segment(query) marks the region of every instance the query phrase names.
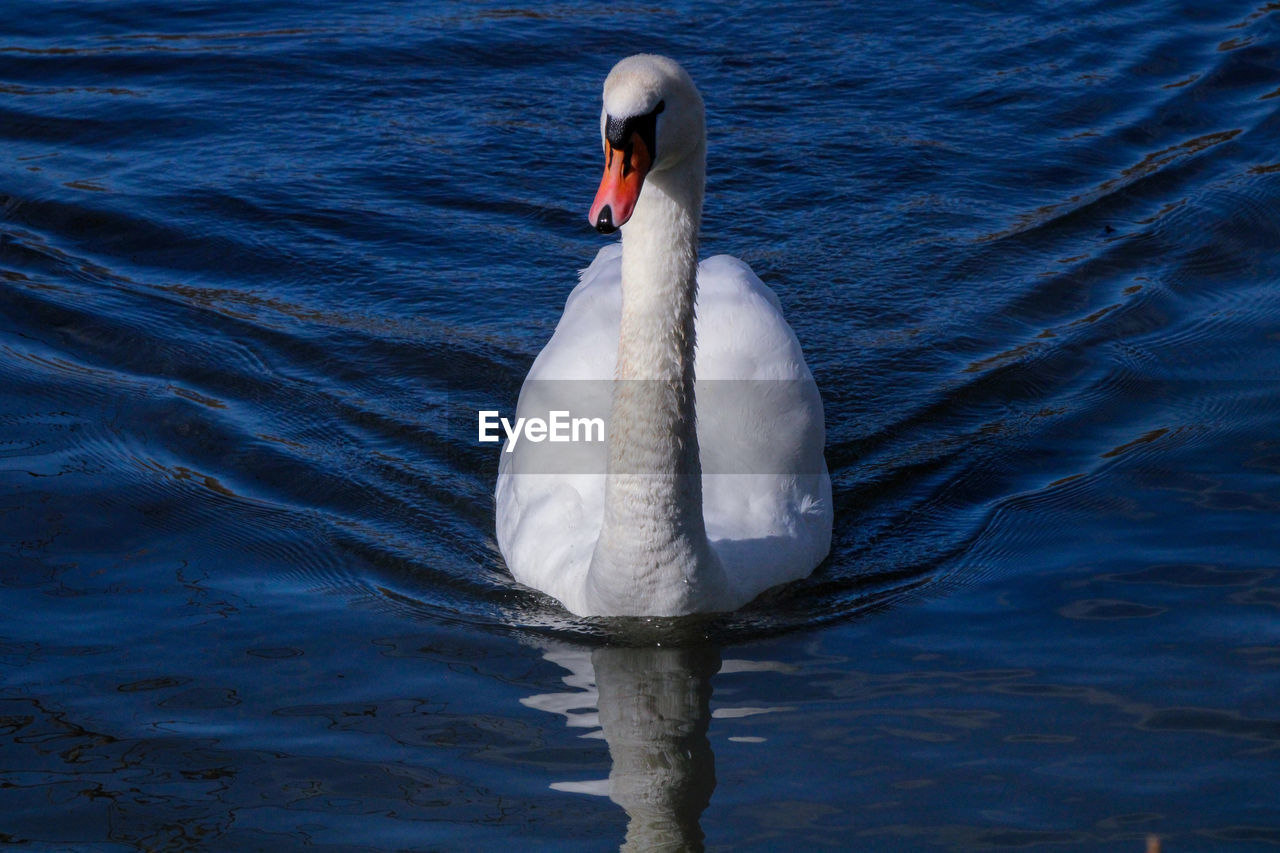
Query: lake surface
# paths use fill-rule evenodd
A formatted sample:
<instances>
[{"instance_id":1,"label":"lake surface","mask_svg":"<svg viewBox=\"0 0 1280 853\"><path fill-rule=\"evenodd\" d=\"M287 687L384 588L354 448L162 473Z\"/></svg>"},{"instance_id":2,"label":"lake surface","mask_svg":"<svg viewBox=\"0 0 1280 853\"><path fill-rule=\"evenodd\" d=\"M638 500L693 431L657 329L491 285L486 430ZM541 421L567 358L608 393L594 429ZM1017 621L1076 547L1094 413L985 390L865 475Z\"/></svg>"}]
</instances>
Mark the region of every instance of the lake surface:
<instances>
[{"instance_id":1,"label":"lake surface","mask_svg":"<svg viewBox=\"0 0 1280 853\"><path fill-rule=\"evenodd\" d=\"M8 0L0 44L0 841L36 849L602 850L615 847L724 850L1143 850L1154 835L1167 852L1277 849L1280 821L1280 7L1247 2L826 3L699 5ZM711 131L703 252L739 255L778 293L824 396L837 519L831 556L813 576L727 617L634 625L578 618L509 579L493 540L497 448L475 441L478 408L509 411L577 276L605 240L585 220L599 175L599 87L615 60L643 49L678 57L704 91Z\"/></svg>"}]
</instances>

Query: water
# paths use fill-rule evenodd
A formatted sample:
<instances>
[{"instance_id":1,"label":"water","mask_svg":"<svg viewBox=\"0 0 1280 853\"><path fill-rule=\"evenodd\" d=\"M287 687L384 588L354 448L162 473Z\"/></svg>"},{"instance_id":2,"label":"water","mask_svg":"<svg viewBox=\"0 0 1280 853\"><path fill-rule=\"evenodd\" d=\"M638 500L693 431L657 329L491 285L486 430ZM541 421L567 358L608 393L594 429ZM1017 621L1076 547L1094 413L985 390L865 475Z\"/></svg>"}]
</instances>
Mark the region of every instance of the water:
<instances>
[{"instance_id":1,"label":"water","mask_svg":"<svg viewBox=\"0 0 1280 853\"><path fill-rule=\"evenodd\" d=\"M1280 845L1275 756L1280 739L1280 251L1280 37L1274 3L1164 3L899 4L577 5L69 2L8 1L0 37L0 839L38 849L606 849L623 843L735 849L1142 850L1151 834L1169 851L1264 850ZM729 617L634 627L576 618L509 580L492 539L496 450L473 440L476 408L509 410L580 269L601 244L584 219L598 176L598 87L617 58L644 49L679 57L705 92L712 134L704 252L740 255L778 292L824 395L837 515L833 554L814 576Z\"/></svg>"}]
</instances>

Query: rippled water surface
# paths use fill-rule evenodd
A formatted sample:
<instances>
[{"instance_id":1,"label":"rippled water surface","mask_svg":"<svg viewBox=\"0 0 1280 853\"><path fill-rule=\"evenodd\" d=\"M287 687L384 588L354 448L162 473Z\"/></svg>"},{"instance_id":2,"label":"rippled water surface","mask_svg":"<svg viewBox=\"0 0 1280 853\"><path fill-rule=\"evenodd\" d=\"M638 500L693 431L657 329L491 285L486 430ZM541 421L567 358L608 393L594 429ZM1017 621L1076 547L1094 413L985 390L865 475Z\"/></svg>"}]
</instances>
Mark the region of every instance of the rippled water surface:
<instances>
[{"instance_id":1,"label":"rippled water surface","mask_svg":"<svg viewBox=\"0 0 1280 853\"><path fill-rule=\"evenodd\" d=\"M38 849L606 849L620 845L745 849L1142 850L1154 835L1167 853L1280 847L1280 218L1280 16L1272 2L1111 2L636 5L10 0L0 37L0 837ZM634 626L575 618L510 579L493 542L495 450L474 440L477 408L512 409L523 377L600 242L584 218L599 175L599 85L616 59L644 49L677 56L702 86L712 127L703 251L742 256L779 295L824 395L837 518L832 555L813 576L726 618Z\"/></svg>"}]
</instances>

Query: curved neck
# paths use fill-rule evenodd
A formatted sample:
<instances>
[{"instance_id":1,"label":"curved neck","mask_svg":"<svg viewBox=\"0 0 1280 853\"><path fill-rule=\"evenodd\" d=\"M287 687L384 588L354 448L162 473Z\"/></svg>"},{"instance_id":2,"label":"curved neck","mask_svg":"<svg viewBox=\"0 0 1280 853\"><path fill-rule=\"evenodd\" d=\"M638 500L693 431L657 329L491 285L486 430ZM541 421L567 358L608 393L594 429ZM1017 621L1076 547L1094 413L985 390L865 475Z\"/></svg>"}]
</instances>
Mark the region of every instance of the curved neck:
<instances>
[{"instance_id":1,"label":"curved neck","mask_svg":"<svg viewBox=\"0 0 1280 853\"><path fill-rule=\"evenodd\" d=\"M603 523L588 575L590 592L601 611L624 615L659 615L696 610L698 600L717 594L725 580L707 541L703 516L701 474L695 412L694 370L697 245L705 176L705 145L673 167L649 175L632 217L623 228L622 305L619 345L608 441L608 462Z\"/></svg>"}]
</instances>

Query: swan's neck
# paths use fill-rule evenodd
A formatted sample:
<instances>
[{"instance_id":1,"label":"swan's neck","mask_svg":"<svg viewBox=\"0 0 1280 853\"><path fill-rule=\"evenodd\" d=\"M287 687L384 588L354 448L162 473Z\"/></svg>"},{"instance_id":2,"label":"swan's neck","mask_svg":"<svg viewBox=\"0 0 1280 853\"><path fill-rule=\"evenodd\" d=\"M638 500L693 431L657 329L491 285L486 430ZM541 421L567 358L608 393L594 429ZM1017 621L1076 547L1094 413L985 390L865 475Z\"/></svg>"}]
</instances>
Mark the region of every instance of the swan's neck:
<instances>
[{"instance_id":1,"label":"swan's neck","mask_svg":"<svg viewBox=\"0 0 1280 853\"><path fill-rule=\"evenodd\" d=\"M623 228L622 309L615 384L611 412L603 525L590 567L589 588L597 611L622 615L668 615L704 609L723 596L724 575L708 543L703 516L701 474L695 412L694 371L697 241L703 195L704 157L701 150L675 166L649 176L631 219Z\"/></svg>"}]
</instances>

